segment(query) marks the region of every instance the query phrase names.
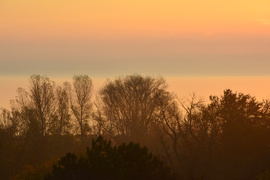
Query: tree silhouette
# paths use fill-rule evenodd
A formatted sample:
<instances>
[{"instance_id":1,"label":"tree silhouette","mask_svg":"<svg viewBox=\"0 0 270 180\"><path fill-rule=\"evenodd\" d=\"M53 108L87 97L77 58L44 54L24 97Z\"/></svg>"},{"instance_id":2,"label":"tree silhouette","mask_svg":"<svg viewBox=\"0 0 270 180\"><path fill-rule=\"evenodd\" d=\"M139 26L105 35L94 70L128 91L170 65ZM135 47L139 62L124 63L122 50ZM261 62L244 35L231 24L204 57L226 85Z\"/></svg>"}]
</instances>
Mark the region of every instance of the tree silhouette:
<instances>
[{"instance_id":1,"label":"tree silhouette","mask_svg":"<svg viewBox=\"0 0 270 180\"><path fill-rule=\"evenodd\" d=\"M117 144L130 141L138 142L150 148L152 152L158 153L170 164L178 175L184 179L254 179L256 176L262 178L268 177L270 164L270 100L257 101L252 95L225 90L221 96L210 96L209 102L198 100L193 96L185 101L180 101L166 90L166 83L164 79L138 75L127 76L108 81L101 89L92 109L92 80L86 75L80 75L74 76L73 85L66 83L61 87L55 88L54 83L47 76L32 75L30 79L30 87L28 91L18 87L16 99L11 102L11 110L5 109L0 109L0 169L2 179L9 179L17 173L17 178L24 177L43 177L50 168L36 168L40 164L61 157L67 152L82 153L89 144L91 136L102 135L111 139ZM69 179L109 179L113 177L117 179L166 179L169 171L163 163L145 149L134 143L124 144L113 147L109 141L99 138L97 138L84 156L69 153L60 160L48 178Z\"/></svg>"},{"instance_id":2,"label":"tree silhouette","mask_svg":"<svg viewBox=\"0 0 270 180\"><path fill-rule=\"evenodd\" d=\"M53 134L62 135L71 133L69 131L71 127L71 119L70 104L70 100L68 95L68 91L66 87L65 86L63 87L58 87L57 86L55 95L56 97L57 107L56 112L54 117L54 121L52 123L52 127L51 129Z\"/></svg>"},{"instance_id":3,"label":"tree silhouette","mask_svg":"<svg viewBox=\"0 0 270 180\"><path fill-rule=\"evenodd\" d=\"M139 141L143 141L147 135L149 135L154 126L155 123L158 118L158 111L160 111L160 104L168 99L171 95L166 90L166 83L164 79L160 78L144 77L140 75L133 75L120 78L116 79L113 81L108 81L106 85L101 89L100 94L101 99L102 103L101 109L102 113L98 120L101 121L101 120L105 121L107 126L103 128L107 129L107 134L111 136L121 136L125 140Z\"/></svg>"},{"instance_id":4,"label":"tree silhouette","mask_svg":"<svg viewBox=\"0 0 270 180\"><path fill-rule=\"evenodd\" d=\"M30 96L33 103L33 107L36 112L39 124L40 124L41 131L41 135L44 136L47 134L49 124L51 123L53 115L55 112L55 105L54 86L54 82L49 79L48 77L44 76L36 75L32 75L30 78Z\"/></svg>"},{"instance_id":5,"label":"tree silhouette","mask_svg":"<svg viewBox=\"0 0 270 180\"><path fill-rule=\"evenodd\" d=\"M97 180L106 180L110 179L125 180L141 179L142 180L156 180L160 179L164 180L176 178L171 173L169 168L158 158L150 153L146 147L141 148L139 144L130 143L128 144L123 144L117 147L112 147L111 142L104 140L100 135L97 139L92 141L92 147L87 149L86 156L80 156L80 157L75 154L69 153L58 162L58 164L53 167L53 170L49 176L48 174L47 180L61 179L72 180L78 179L83 180L88 180L92 179Z\"/></svg>"},{"instance_id":6,"label":"tree silhouette","mask_svg":"<svg viewBox=\"0 0 270 180\"><path fill-rule=\"evenodd\" d=\"M90 125L89 127L89 122L92 111L92 104L91 100L93 87L92 81L89 77L88 75L75 75L73 78L73 87L68 83L66 83L67 88L68 86L69 91L69 95L70 99L71 109L76 120L79 126L80 131L80 135L83 136L89 131Z\"/></svg>"}]
</instances>

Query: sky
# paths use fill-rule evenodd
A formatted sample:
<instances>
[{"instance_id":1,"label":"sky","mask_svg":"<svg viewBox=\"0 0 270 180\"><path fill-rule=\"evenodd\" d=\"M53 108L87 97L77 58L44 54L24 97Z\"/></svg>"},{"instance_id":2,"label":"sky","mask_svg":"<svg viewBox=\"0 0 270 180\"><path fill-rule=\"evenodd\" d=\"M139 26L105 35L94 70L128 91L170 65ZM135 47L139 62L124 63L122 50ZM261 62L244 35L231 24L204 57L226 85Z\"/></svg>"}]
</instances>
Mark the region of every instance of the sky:
<instances>
[{"instance_id":1,"label":"sky","mask_svg":"<svg viewBox=\"0 0 270 180\"><path fill-rule=\"evenodd\" d=\"M28 79L31 74L45 74L55 81L70 80L74 74L88 74L94 81L98 89L107 78L137 73L142 75L161 76L166 77L170 89L179 95L186 95L192 92L205 96L221 93L226 88L253 94L261 98L269 98L270 92L270 0L229 0L225 1L217 0L128 0L48 0L44 1L30 0L0 0L0 107L8 106L10 99L15 98L17 87L28 87Z\"/></svg>"}]
</instances>

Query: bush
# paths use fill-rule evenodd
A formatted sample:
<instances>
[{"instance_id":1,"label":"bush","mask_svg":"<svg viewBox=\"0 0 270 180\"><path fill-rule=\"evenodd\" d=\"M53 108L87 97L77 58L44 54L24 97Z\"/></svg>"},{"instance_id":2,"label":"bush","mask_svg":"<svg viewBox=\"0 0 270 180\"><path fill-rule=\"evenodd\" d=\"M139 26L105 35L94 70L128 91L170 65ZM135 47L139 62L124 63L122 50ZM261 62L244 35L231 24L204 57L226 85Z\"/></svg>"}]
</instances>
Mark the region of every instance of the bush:
<instances>
[{"instance_id":1,"label":"bush","mask_svg":"<svg viewBox=\"0 0 270 180\"><path fill-rule=\"evenodd\" d=\"M119 146L112 147L111 142L104 140L100 135L96 140L92 140L92 148L87 148L86 157L78 156L75 154L69 153L65 156L59 160L58 164L54 165L52 172L47 176L46 180L54 180L58 179L75 180L77 179L82 180L90 180L94 179L103 180L113 179L120 180L131 180L135 179L146 180L160 180L158 179L166 180L175 179L175 176L171 172L169 167L168 167L157 157L148 152L148 149L145 147L141 148L139 144L132 143L126 144L122 144Z\"/></svg>"}]
</instances>

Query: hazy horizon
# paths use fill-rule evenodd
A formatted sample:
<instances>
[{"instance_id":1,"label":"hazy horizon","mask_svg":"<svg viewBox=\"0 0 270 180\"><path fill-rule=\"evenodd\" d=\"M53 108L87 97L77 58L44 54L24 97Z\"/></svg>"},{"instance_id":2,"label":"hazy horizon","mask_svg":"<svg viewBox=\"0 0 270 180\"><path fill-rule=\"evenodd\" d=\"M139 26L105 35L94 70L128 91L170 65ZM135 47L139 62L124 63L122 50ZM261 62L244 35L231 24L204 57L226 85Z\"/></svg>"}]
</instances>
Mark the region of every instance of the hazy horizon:
<instances>
[{"instance_id":1,"label":"hazy horizon","mask_svg":"<svg viewBox=\"0 0 270 180\"><path fill-rule=\"evenodd\" d=\"M181 96L192 92L205 97L214 94L221 94L224 89L228 88L245 93L249 93L260 98L268 98L270 55L270 15L269 10L270 2L265 0L253 1L236 0L232 2L208 0L202 2L198 0L184 1L173 0L168 2L163 0L130 1L124 2L119 0L97 1L87 1L83 0L73 1L52 0L47 1L1 0L0 8L0 106L8 106L6 101L16 96L16 89L21 86L27 88L28 79L31 74L45 74L53 80L62 78L71 81L74 74L87 74L94 79L102 79L138 73L143 75L162 76L168 80L170 89ZM98 80L98 84L102 84L102 80Z\"/></svg>"},{"instance_id":2,"label":"hazy horizon","mask_svg":"<svg viewBox=\"0 0 270 180\"><path fill-rule=\"evenodd\" d=\"M270 0L235 0L231 1L207 0L51 0L0 0L0 165L1 179L157 179L260 179L270 177L270 50ZM66 81L71 82L63 88L56 88ZM16 100L15 104L11 110L10 100ZM163 77L168 84L158 78ZM106 79L113 80L106 84ZM55 89L52 80L57 84Z\"/></svg>"},{"instance_id":3,"label":"hazy horizon","mask_svg":"<svg viewBox=\"0 0 270 180\"><path fill-rule=\"evenodd\" d=\"M259 76L255 77L243 76L230 76L232 77L224 76L215 77L211 76L194 76L172 77L167 77L163 76L167 82L169 91L177 95L179 99L183 99L188 98L194 93L198 98L202 98L203 100L208 101L210 95L215 95L220 96L225 89L230 89L234 92L240 92L245 94L249 94L256 97L259 100L270 99L269 90L265 86L270 83L270 76ZM16 77L0 77L0 84L1 88L0 99L0 107L9 108L11 103L9 101L14 99L17 94L16 91L19 87L21 87L27 90L29 89L29 81L30 75L28 76L24 76L20 78ZM94 92L97 93L100 88L105 84L107 79L114 79L119 76L107 77L99 77L97 78L89 76L93 81L94 88ZM46 75L48 77L53 81L55 81L57 86L61 86L64 81L72 82L72 75L69 77L61 77ZM158 77L162 75L152 75L154 77ZM131 74L125 74L128 75L133 75Z\"/></svg>"}]
</instances>

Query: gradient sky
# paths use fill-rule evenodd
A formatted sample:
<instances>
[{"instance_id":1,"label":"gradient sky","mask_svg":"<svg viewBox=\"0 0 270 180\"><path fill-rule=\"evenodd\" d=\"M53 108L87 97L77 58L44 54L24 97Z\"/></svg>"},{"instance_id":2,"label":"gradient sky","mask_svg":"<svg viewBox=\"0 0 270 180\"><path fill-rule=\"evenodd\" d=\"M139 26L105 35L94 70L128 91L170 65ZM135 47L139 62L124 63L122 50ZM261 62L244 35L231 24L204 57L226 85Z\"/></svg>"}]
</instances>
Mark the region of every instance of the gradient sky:
<instances>
[{"instance_id":1,"label":"gradient sky","mask_svg":"<svg viewBox=\"0 0 270 180\"><path fill-rule=\"evenodd\" d=\"M208 95L212 93L218 93L212 89L221 90L231 88L262 97L270 97L270 0L229 0L225 1L213 0L166 0L48 0L44 1L32 0L0 0L0 107L6 105L8 100L14 97L17 87L22 86L27 87L27 79L32 74L46 74L52 79L70 79L75 74L87 74L100 84L100 79L111 78L120 75L139 73L145 75L161 75L168 79L169 84L176 93L182 93L195 92L199 94Z\"/></svg>"}]
</instances>

